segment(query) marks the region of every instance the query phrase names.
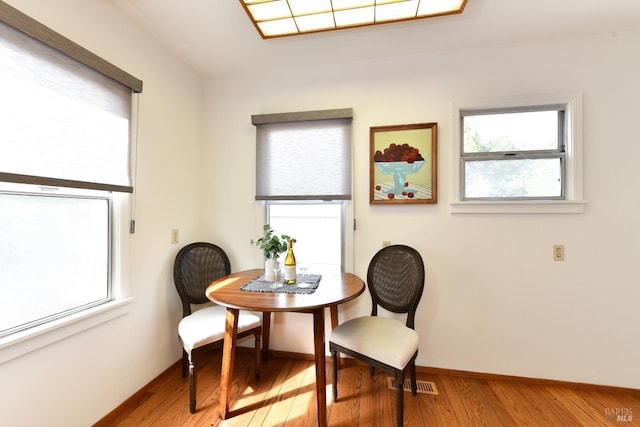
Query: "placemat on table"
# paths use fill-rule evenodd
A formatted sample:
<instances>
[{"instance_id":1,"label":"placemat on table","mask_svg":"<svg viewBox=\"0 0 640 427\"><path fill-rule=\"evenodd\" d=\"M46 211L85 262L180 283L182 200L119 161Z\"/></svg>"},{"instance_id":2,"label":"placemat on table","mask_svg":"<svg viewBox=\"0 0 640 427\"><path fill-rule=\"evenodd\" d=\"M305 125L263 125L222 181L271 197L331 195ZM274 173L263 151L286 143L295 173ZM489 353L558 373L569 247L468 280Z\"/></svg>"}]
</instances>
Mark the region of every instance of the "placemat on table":
<instances>
[{"instance_id":1,"label":"placemat on table","mask_svg":"<svg viewBox=\"0 0 640 427\"><path fill-rule=\"evenodd\" d=\"M310 294L315 292L318 286L322 277L321 275L311 274L298 274L296 278L296 283L292 285L284 284L278 288L270 288L274 281L266 281L263 273L255 279L240 288L241 290L259 292L284 293ZM304 288L298 286L302 283L309 283L311 286Z\"/></svg>"}]
</instances>

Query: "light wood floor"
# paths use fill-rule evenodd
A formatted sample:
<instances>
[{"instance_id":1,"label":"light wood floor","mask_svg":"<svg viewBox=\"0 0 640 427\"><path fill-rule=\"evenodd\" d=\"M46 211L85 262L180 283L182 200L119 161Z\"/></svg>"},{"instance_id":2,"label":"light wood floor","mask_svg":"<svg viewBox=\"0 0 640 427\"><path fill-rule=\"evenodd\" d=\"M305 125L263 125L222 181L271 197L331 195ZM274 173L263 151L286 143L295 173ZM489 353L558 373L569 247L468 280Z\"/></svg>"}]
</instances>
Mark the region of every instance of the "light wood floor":
<instances>
[{"instance_id":1,"label":"light wood floor","mask_svg":"<svg viewBox=\"0 0 640 427\"><path fill-rule=\"evenodd\" d=\"M181 377L179 363L173 366L125 403L97 423L94 427L113 426L294 426L308 427L317 426L313 361L279 357L273 357L263 362L260 381L255 380L253 374L253 356L249 353L238 352L234 376L232 408L235 416L225 421L218 420L218 403L221 357L219 352L199 355L198 362L197 412L192 415L188 409L188 381ZM419 394L416 398L407 392L405 396L404 426L620 426L640 426L640 391L609 388L563 386L551 383L539 383L444 374L427 374L418 369L418 380L434 381L439 395ZM336 403L331 402L331 383L327 386L329 426L361 427L394 426L395 392L387 388L387 375L379 371L372 378L367 367L349 363L340 370L338 383L339 399ZM326 372L330 378L329 365Z\"/></svg>"}]
</instances>

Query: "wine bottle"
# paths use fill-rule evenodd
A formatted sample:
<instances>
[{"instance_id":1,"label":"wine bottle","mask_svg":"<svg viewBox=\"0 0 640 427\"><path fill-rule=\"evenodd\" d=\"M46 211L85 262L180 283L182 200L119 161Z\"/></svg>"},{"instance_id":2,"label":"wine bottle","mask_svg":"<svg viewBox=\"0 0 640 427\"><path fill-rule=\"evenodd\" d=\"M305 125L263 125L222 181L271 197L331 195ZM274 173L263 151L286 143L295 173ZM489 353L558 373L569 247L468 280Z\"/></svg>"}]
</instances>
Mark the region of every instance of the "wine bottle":
<instances>
[{"instance_id":1,"label":"wine bottle","mask_svg":"<svg viewBox=\"0 0 640 427\"><path fill-rule=\"evenodd\" d=\"M292 240L288 240L288 248L287 253L284 264L284 284L296 284L296 262L293 250L293 244Z\"/></svg>"}]
</instances>

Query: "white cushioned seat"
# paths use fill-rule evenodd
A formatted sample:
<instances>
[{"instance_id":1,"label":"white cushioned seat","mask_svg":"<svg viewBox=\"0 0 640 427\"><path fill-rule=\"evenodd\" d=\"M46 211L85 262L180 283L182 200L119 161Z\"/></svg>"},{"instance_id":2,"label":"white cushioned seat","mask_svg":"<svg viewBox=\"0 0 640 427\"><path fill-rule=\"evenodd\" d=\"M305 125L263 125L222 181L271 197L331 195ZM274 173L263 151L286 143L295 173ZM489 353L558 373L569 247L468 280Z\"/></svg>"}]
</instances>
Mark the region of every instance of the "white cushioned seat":
<instances>
[{"instance_id":1,"label":"white cushioned seat","mask_svg":"<svg viewBox=\"0 0 640 427\"><path fill-rule=\"evenodd\" d=\"M185 317L181 320L178 326L178 333L184 348L190 359L192 350L224 338L226 318L226 308L221 306L211 306L200 309ZM238 321L238 333L257 327L261 325L261 320L258 315L249 311L241 310Z\"/></svg>"},{"instance_id":2,"label":"white cushioned seat","mask_svg":"<svg viewBox=\"0 0 640 427\"><path fill-rule=\"evenodd\" d=\"M400 370L404 369L418 348L419 342L418 334L413 330L407 327L404 323L392 318L376 316L368 316L353 319L341 324L331 332L330 341L339 346L346 347L356 352Z\"/></svg>"}]
</instances>

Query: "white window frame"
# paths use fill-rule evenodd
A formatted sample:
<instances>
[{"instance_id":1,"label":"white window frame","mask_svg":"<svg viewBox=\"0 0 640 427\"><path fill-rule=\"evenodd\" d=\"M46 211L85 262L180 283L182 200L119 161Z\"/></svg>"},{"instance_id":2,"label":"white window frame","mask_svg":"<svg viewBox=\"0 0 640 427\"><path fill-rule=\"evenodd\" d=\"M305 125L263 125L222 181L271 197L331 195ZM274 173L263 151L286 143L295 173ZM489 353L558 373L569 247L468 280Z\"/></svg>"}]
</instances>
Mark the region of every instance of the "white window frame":
<instances>
[{"instance_id":1,"label":"white window frame","mask_svg":"<svg viewBox=\"0 0 640 427\"><path fill-rule=\"evenodd\" d=\"M583 199L582 113L582 95L578 93L560 93L558 94L515 96L498 98L461 100L453 103L452 110L452 200L450 204L451 214L506 213L583 213L586 202ZM565 105L566 126L565 167L565 198L561 200L463 200L461 192L461 129L459 125L461 118L461 112L466 110L503 109L523 107L532 107L558 104Z\"/></svg>"},{"instance_id":2,"label":"white window frame","mask_svg":"<svg viewBox=\"0 0 640 427\"><path fill-rule=\"evenodd\" d=\"M113 193L112 204L112 235L111 290L112 300L100 305L0 338L0 364L43 347L123 315L129 312L132 299L129 297L126 262L128 251L129 216L132 196L126 193Z\"/></svg>"}]
</instances>

